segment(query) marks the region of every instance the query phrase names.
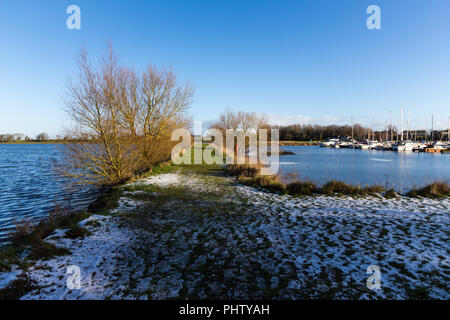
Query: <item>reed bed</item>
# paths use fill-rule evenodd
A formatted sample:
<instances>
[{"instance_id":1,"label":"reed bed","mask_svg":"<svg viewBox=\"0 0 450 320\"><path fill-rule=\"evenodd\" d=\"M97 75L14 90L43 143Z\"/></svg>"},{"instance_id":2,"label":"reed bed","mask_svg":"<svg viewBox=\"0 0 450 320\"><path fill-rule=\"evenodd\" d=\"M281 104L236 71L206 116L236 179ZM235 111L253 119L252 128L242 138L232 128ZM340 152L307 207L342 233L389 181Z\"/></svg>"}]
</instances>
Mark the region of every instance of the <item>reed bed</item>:
<instances>
[{"instance_id":1,"label":"reed bed","mask_svg":"<svg viewBox=\"0 0 450 320\"><path fill-rule=\"evenodd\" d=\"M290 182L283 183L280 175L260 175L261 165L231 165L227 168L230 174L237 177L238 181L243 184L262 188L283 194L288 194L294 196L309 196L313 195L342 196L373 196L382 195L387 198L395 198L399 194L393 189L386 190L382 185L373 185L369 186L353 185L337 180L331 180L321 186L312 181L302 181L297 178L290 178ZM421 188L413 188L403 195L410 197L416 197L435 198L450 197L450 186L448 182L444 181L437 181Z\"/></svg>"}]
</instances>

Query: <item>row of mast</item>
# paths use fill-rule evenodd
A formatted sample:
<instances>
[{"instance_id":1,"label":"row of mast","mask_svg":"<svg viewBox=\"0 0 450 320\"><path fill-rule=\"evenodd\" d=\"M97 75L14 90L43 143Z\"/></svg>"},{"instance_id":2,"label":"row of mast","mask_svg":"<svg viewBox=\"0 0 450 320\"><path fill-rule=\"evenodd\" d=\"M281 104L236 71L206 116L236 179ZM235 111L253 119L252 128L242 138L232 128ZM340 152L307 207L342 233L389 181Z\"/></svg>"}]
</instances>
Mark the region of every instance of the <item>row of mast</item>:
<instances>
[{"instance_id":1,"label":"row of mast","mask_svg":"<svg viewBox=\"0 0 450 320\"><path fill-rule=\"evenodd\" d=\"M404 141L404 109L402 105L401 110L401 141ZM408 109L407 128L407 135L406 139L409 139L411 134L410 127L411 109ZM390 140L394 142L393 123L392 111L390 111ZM434 136L434 116L432 113L431 118L431 139L433 142ZM371 125L369 122L368 134L368 138L370 138L370 132L372 132L372 140L374 140L375 131L371 129ZM354 116L351 117L352 133L352 141L354 138ZM447 139L450 141L450 115L448 121ZM386 120L386 128L388 125L388 120ZM387 139L387 130L386 131L386 141ZM397 141L398 139L398 132L397 134Z\"/></svg>"}]
</instances>

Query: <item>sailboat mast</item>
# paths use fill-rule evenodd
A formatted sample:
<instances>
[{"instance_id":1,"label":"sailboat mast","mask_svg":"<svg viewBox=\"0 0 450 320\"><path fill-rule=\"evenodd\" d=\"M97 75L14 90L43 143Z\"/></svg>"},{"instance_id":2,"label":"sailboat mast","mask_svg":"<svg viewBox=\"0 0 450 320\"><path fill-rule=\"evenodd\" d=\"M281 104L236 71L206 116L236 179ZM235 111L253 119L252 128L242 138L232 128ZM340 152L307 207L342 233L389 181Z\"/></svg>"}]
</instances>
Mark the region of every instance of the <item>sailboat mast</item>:
<instances>
[{"instance_id":1,"label":"sailboat mast","mask_svg":"<svg viewBox=\"0 0 450 320\"><path fill-rule=\"evenodd\" d=\"M385 126L386 130L385 135L385 141L389 140L388 139L388 121L386 118Z\"/></svg>"},{"instance_id":2,"label":"sailboat mast","mask_svg":"<svg viewBox=\"0 0 450 320\"><path fill-rule=\"evenodd\" d=\"M352 131L352 141L354 137L354 116L351 117Z\"/></svg>"},{"instance_id":3,"label":"sailboat mast","mask_svg":"<svg viewBox=\"0 0 450 320\"><path fill-rule=\"evenodd\" d=\"M403 122L403 107L401 107L401 141L405 140L403 138L403 129L404 131Z\"/></svg>"},{"instance_id":4,"label":"sailboat mast","mask_svg":"<svg viewBox=\"0 0 450 320\"><path fill-rule=\"evenodd\" d=\"M390 135L391 141L394 141L393 134L393 122L392 113L392 109L390 112Z\"/></svg>"},{"instance_id":5,"label":"sailboat mast","mask_svg":"<svg viewBox=\"0 0 450 320\"><path fill-rule=\"evenodd\" d=\"M407 125L407 140L411 139L410 138L410 124L411 112L411 108L408 108L408 112Z\"/></svg>"},{"instance_id":6,"label":"sailboat mast","mask_svg":"<svg viewBox=\"0 0 450 320\"><path fill-rule=\"evenodd\" d=\"M376 136L375 129L375 121L374 119L372 126L373 127L372 134L372 140L374 141Z\"/></svg>"},{"instance_id":7,"label":"sailboat mast","mask_svg":"<svg viewBox=\"0 0 450 320\"><path fill-rule=\"evenodd\" d=\"M432 113L431 118L431 141L434 141L434 131L433 133L434 129L434 116Z\"/></svg>"}]
</instances>

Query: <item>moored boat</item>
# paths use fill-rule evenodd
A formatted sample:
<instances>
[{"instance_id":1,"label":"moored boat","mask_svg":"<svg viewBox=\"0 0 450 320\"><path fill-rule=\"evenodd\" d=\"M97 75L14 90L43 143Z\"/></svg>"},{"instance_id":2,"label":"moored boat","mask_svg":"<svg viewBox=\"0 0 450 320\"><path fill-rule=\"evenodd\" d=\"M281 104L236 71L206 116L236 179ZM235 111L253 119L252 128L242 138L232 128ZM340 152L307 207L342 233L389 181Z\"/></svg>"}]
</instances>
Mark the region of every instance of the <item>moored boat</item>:
<instances>
[{"instance_id":1,"label":"moored boat","mask_svg":"<svg viewBox=\"0 0 450 320\"><path fill-rule=\"evenodd\" d=\"M322 142L319 143L319 146L322 147L333 147L334 145L339 143L339 139L329 139L329 140Z\"/></svg>"},{"instance_id":2,"label":"moored boat","mask_svg":"<svg viewBox=\"0 0 450 320\"><path fill-rule=\"evenodd\" d=\"M416 147L416 143L414 143L410 141L400 141L398 142L392 146L393 150L398 151L414 151L412 150Z\"/></svg>"}]
</instances>

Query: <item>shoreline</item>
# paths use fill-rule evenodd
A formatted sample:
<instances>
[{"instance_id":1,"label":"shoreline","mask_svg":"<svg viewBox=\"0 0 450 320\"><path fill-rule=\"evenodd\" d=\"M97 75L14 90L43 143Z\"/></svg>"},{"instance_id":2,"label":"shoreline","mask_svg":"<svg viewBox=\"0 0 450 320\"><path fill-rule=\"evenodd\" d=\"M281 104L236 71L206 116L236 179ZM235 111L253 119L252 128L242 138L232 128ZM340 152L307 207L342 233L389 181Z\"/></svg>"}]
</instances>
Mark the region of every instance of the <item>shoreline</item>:
<instances>
[{"instance_id":1,"label":"shoreline","mask_svg":"<svg viewBox=\"0 0 450 320\"><path fill-rule=\"evenodd\" d=\"M22 269L13 267L9 272L0 272L0 294L9 286L4 282L22 284L22 290L17 298L32 299L150 299L263 298L306 299L310 298L349 299L412 299L423 295L435 299L448 299L443 272L450 262L438 238L449 224L449 199L408 198L403 196L393 199L370 197L358 198L319 195L300 197L270 193L237 183L235 179L228 176L222 167L199 165L172 167L164 172L126 184L99 200L93 214L77 223L78 227L86 229L88 233L72 238L67 237L68 229L57 229L44 239L55 246L68 249L71 253L24 264ZM362 267L369 264L381 264L385 289L378 293L365 288L366 274ZM81 290L69 290L66 286L68 265L79 265L83 276ZM444 287L434 286L427 279L432 273L435 281L440 281ZM425 292L419 285L430 284L431 289ZM10 288L10 295L19 288ZM337 268L326 271L332 264ZM286 258L294 263L286 263Z\"/></svg>"},{"instance_id":2,"label":"shoreline","mask_svg":"<svg viewBox=\"0 0 450 320\"><path fill-rule=\"evenodd\" d=\"M74 143L74 141L66 140L45 140L43 141L32 140L28 141L2 141L1 140L0 145L4 144L5 145L11 145L30 144L57 144Z\"/></svg>"}]
</instances>

